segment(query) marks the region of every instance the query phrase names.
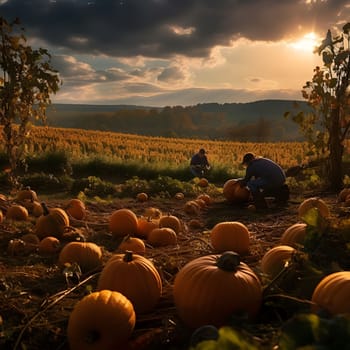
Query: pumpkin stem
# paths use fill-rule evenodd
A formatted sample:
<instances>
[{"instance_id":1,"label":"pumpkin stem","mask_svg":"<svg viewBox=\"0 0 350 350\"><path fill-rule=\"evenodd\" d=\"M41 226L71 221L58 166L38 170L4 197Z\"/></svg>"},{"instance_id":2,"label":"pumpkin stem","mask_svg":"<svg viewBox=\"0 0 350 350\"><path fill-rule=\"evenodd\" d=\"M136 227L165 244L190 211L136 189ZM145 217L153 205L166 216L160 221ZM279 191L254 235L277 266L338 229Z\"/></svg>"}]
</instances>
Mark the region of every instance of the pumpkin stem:
<instances>
[{"instance_id":1,"label":"pumpkin stem","mask_svg":"<svg viewBox=\"0 0 350 350\"><path fill-rule=\"evenodd\" d=\"M232 271L230 272L236 271L236 270L240 263L240 257L238 253L231 251L227 251L218 257L216 264L219 268L225 271Z\"/></svg>"},{"instance_id":2,"label":"pumpkin stem","mask_svg":"<svg viewBox=\"0 0 350 350\"><path fill-rule=\"evenodd\" d=\"M45 203L43 202L41 202L41 205L43 209L43 215L47 216L48 214L49 216L49 210Z\"/></svg>"},{"instance_id":3,"label":"pumpkin stem","mask_svg":"<svg viewBox=\"0 0 350 350\"><path fill-rule=\"evenodd\" d=\"M126 250L125 253L123 260L125 262L131 262L133 259L133 253L132 251Z\"/></svg>"}]
</instances>

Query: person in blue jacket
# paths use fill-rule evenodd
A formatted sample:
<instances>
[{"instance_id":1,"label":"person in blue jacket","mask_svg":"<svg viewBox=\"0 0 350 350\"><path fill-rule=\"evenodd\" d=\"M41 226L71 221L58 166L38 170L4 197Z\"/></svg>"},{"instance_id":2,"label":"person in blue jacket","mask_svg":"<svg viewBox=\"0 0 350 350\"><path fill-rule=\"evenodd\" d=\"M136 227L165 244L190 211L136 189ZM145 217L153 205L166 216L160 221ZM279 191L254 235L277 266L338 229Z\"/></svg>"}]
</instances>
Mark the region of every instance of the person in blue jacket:
<instances>
[{"instance_id":1,"label":"person in blue jacket","mask_svg":"<svg viewBox=\"0 0 350 350\"><path fill-rule=\"evenodd\" d=\"M284 170L275 162L270 159L262 157L257 157L252 153L246 153L243 158L242 165L246 167L245 177L239 181L242 187L247 186L251 192L254 202L258 202L260 206L264 202L264 198L268 196L275 197L278 202L286 202L289 198L289 189L286 183L286 176Z\"/></svg>"},{"instance_id":2,"label":"person in blue jacket","mask_svg":"<svg viewBox=\"0 0 350 350\"><path fill-rule=\"evenodd\" d=\"M190 169L193 175L197 177L202 177L207 174L207 173L210 169L210 165L208 159L206 155L206 151L202 148L197 153L192 156L190 163Z\"/></svg>"}]
</instances>

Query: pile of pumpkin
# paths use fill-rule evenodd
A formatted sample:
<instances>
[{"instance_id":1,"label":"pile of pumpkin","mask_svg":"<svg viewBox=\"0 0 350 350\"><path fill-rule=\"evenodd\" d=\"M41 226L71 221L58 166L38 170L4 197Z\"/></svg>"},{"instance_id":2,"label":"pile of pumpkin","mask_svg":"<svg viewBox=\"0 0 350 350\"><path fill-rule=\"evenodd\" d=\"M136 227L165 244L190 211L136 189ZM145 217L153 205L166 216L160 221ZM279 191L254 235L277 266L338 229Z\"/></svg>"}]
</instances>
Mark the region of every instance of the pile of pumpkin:
<instances>
[{"instance_id":1,"label":"pile of pumpkin","mask_svg":"<svg viewBox=\"0 0 350 350\"><path fill-rule=\"evenodd\" d=\"M179 235L183 229L183 222L175 215L163 215L157 208L148 208L144 216L138 217L132 210L125 208L115 210L109 217L108 228L113 237L122 239L118 248L103 265L103 249L93 242L70 242L62 246L60 241L70 223L70 217L80 220L84 219L86 214L84 203L76 199L72 200L65 208L48 208L44 205L38 206L36 193L28 188L25 193L18 193L18 203L6 208L5 220L26 220L30 214L36 217L34 234L40 241L28 243L38 248L46 240L51 241L41 251L48 253L59 253L58 264L63 267L76 262L84 273L101 270L95 291L77 302L68 320L67 336L71 350L88 349L132 348L131 338L138 315L148 313L155 309L163 291L163 282L156 265L149 259L145 257L146 244L157 247L176 244ZM180 268L175 276L172 288L174 304L180 320L192 330L207 325L218 327L224 326L232 315L245 313L252 321L258 316L263 302L263 291L262 274L272 280L280 273L303 243L306 233L306 223L297 222L283 232L279 245L268 250L262 258L259 266L254 270L241 260L249 251L251 235L246 225L237 221L218 222L210 231L209 237L212 248L212 253L193 259ZM331 314L350 312L350 304L346 295L350 280L350 271L340 271L327 276L315 287L311 300L311 311L325 310ZM309 198L300 204L298 211L299 219L303 218L308 211L316 209L326 220L330 215L330 210L321 198ZM14 249L9 243L9 252L14 253ZM21 241L27 243L23 236Z\"/></svg>"}]
</instances>

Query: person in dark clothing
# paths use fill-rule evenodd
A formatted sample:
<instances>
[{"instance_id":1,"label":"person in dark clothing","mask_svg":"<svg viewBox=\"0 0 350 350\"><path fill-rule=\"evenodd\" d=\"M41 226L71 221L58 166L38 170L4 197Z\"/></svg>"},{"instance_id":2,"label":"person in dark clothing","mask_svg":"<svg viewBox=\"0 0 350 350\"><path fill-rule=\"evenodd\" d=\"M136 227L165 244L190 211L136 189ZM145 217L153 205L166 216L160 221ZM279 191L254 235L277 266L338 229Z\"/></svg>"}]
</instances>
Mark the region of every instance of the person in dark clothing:
<instances>
[{"instance_id":1,"label":"person in dark clothing","mask_svg":"<svg viewBox=\"0 0 350 350\"><path fill-rule=\"evenodd\" d=\"M257 157L252 153L246 153L243 158L242 165L246 166L246 173L244 178L240 180L241 187L247 186L251 192L254 201L260 205L266 205L264 198L270 196L275 197L277 202L286 202L289 198L289 189L286 183L286 176L284 170L276 163L270 159L262 157Z\"/></svg>"},{"instance_id":2,"label":"person in dark clothing","mask_svg":"<svg viewBox=\"0 0 350 350\"><path fill-rule=\"evenodd\" d=\"M193 175L197 177L202 177L207 174L207 173L210 169L210 165L208 161L208 159L206 155L206 151L202 148L201 148L198 153L194 154L191 159L190 164L190 169Z\"/></svg>"}]
</instances>

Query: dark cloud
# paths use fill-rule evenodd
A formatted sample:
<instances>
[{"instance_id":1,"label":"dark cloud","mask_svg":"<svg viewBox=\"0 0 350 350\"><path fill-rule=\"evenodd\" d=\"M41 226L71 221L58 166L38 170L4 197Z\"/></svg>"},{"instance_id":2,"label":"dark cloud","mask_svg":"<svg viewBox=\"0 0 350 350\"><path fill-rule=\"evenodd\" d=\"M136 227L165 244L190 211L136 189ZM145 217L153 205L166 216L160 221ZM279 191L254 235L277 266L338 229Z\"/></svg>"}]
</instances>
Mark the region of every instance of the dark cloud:
<instances>
[{"instance_id":1,"label":"dark cloud","mask_svg":"<svg viewBox=\"0 0 350 350\"><path fill-rule=\"evenodd\" d=\"M313 29L323 34L338 21L347 18L349 14L348 0L312 0L308 2L303 0L218 0L102 0L89 1L77 0L10 0L0 5L0 14L9 21L18 16L28 35L43 39L49 45L58 46L65 49L69 52L95 54L102 54L118 57L128 57L139 55L150 57L170 57L175 54L197 57L207 56L214 45L227 45L235 38L243 37L253 40L263 40L272 41L280 39L300 28Z\"/></svg>"},{"instance_id":2,"label":"dark cloud","mask_svg":"<svg viewBox=\"0 0 350 350\"><path fill-rule=\"evenodd\" d=\"M177 67L170 67L162 70L162 71L158 76L158 81L169 82L179 81L183 81L185 78L185 76L181 70Z\"/></svg>"}]
</instances>

